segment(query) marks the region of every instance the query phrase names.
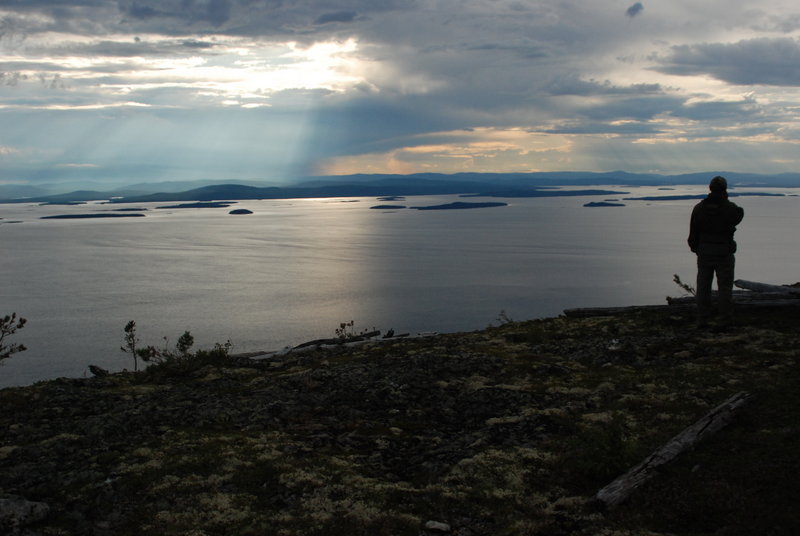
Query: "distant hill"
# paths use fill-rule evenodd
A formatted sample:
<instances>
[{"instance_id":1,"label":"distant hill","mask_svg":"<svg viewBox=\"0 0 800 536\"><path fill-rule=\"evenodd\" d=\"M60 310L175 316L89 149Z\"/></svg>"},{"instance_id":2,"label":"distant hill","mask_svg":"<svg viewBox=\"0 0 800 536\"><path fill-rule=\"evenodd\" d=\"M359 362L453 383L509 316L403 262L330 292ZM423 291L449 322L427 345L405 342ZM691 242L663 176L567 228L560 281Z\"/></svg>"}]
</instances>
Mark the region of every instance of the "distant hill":
<instances>
[{"instance_id":1,"label":"distant hill","mask_svg":"<svg viewBox=\"0 0 800 536\"><path fill-rule=\"evenodd\" d=\"M212 184L196 187L202 182L186 182L142 183L109 191L87 190L56 194L45 194L33 187L7 186L0 187L0 202L65 203L79 201L110 200L115 203L304 198L321 197L367 197L466 194L500 197L528 197L545 195L546 189L561 186L660 186L705 184L716 175L724 175L732 186L800 187L800 172L771 175L714 171L677 175L635 174L622 171L606 172L571 172L512 173L463 173L447 174L425 173L407 175L371 174L307 177L290 184L279 186L268 186L252 181L247 184ZM603 190L587 191L583 195L600 195Z\"/></svg>"}]
</instances>

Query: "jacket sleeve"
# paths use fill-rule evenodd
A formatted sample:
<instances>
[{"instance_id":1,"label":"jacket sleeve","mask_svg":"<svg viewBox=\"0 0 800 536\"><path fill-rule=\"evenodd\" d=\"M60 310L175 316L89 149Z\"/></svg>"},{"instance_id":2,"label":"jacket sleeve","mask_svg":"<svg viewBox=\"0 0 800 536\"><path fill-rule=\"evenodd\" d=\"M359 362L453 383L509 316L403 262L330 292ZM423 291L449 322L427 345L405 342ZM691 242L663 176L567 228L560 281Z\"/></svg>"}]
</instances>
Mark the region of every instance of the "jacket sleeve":
<instances>
[{"instance_id":1,"label":"jacket sleeve","mask_svg":"<svg viewBox=\"0 0 800 536\"><path fill-rule=\"evenodd\" d=\"M743 220L744 212L742 208L737 205L734 204L735 209L734 212L734 221L732 225L735 227L737 225Z\"/></svg>"},{"instance_id":2,"label":"jacket sleeve","mask_svg":"<svg viewBox=\"0 0 800 536\"><path fill-rule=\"evenodd\" d=\"M689 247L692 252L696 252L698 243L698 236L696 219L697 219L698 206L695 206L692 212L690 219L690 230L689 235L687 240Z\"/></svg>"}]
</instances>

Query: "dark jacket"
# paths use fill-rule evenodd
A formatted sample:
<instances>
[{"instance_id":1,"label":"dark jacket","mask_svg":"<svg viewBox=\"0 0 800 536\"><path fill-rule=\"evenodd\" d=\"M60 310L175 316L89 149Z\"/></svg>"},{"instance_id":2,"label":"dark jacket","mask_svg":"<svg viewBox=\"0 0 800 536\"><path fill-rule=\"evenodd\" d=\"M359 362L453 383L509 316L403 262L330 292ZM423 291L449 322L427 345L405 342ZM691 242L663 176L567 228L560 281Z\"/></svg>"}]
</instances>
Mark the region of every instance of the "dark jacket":
<instances>
[{"instance_id":1,"label":"dark jacket","mask_svg":"<svg viewBox=\"0 0 800 536\"><path fill-rule=\"evenodd\" d=\"M727 192L711 192L706 198L695 206L692 212L690 224L690 233L688 239L688 243L691 250L699 255L720 256L731 254L736 251L736 244L733 238L736 228L743 218L743 209L727 199Z\"/></svg>"}]
</instances>

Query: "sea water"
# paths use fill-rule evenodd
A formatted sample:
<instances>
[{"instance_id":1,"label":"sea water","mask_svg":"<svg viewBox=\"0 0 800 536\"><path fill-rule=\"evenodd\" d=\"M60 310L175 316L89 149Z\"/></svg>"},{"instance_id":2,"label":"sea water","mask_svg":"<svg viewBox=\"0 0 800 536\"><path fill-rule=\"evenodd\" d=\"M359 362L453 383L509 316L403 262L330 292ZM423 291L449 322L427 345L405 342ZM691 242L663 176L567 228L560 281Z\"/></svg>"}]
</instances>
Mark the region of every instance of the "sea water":
<instances>
[{"instance_id":1,"label":"sea water","mask_svg":"<svg viewBox=\"0 0 800 536\"><path fill-rule=\"evenodd\" d=\"M373 209L388 203L371 198L308 199L240 201L228 208L162 209L167 203L116 205L96 203L74 206L0 204L0 314L19 313L29 322L9 340L29 347L0 365L0 387L28 384L45 378L85 376L90 363L112 370L134 367L132 358L121 351L124 324L135 319L141 344L172 345L185 330L195 336L195 349L231 340L234 352L270 351L333 335L341 323L353 321L355 331L375 328L399 333L472 331L508 318L519 320L559 315L565 308L665 303L665 297L684 293L672 281L674 273L692 285L696 262L686 245L689 213L696 200L636 201L623 198L703 192L703 188L682 187L671 190L609 186L621 194L607 196L498 199L423 196L390 202L412 208L460 201L504 201L509 206L461 210ZM786 195L779 197L741 197L733 200L745 208L745 218L738 231L737 278L780 284L800 281L799 199L791 189L758 189ZM43 220L41 216L106 212L121 208L141 208L145 218ZM621 202L623 207L583 207L584 203L611 199ZM229 215L235 207L252 210L250 215Z\"/></svg>"}]
</instances>

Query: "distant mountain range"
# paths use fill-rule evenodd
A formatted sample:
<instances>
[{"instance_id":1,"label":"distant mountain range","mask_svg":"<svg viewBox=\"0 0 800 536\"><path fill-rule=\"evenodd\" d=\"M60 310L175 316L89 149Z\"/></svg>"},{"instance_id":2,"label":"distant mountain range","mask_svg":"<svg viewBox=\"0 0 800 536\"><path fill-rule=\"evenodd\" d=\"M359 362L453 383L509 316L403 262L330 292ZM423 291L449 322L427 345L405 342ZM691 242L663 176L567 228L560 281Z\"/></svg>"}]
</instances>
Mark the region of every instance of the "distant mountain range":
<instances>
[{"instance_id":1,"label":"distant mountain range","mask_svg":"<svg viewBox=\"0 0 800 536\"><path fill-rule=\"evenodd\" d=\"M724 175L733 187L800 187L800 173L789 173L773 175L727 172L707 172L677 175L639 174L616 171L611 172L471 173L443 174L428 173L405 175L373 174L309 177L290 184L278 186L254 181L232 184L211 184L200 182L182 182L142 183L108 191L78 190L66 193L57 193L29 186L0 185L0 202L69 203L84 201L109 200L115 203L305 198L320 197L373 197L451 194L467 194L498 197L527 197L553 195L548 189L560 186L659 186L707 184L713 176Z\"/></svg>"}]
</instances>

